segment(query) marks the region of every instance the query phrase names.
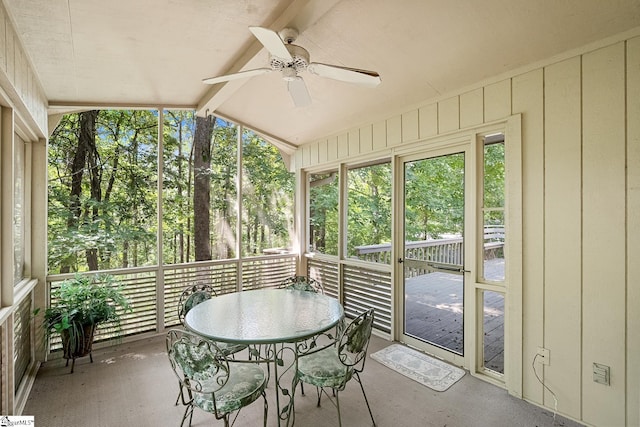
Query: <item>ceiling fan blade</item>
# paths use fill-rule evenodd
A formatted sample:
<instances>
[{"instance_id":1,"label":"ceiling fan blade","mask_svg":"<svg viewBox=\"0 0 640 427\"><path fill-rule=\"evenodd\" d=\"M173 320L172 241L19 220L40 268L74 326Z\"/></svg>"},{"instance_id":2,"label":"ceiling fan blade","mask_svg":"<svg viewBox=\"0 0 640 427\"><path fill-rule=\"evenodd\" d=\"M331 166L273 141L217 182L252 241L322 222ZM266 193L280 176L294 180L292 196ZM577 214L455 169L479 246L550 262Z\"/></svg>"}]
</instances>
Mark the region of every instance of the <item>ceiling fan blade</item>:
<instances>
[{"instance_id":1,"label":"ceiling fan blade","mask_svg":"<svg viewBox=\"0 0 640 427\"><path fill-rule=\"evenodd\" d=\"M267 28L259 27L249 27L249 29L254 35L263 45L268 50L270 54L277 57L291 62L293 59L279 35L274 31Z\"/></svg>"},{"instance_id":2,"label":"ceiling fan blade","mask_svg":"<svg viewBox=\"0 0 640 427\"><path fill-rule=\"evenodd\" d=\"M293 100L295 105L298 107L303 107L307 106L311 104L311 99L305 83L301 77L298 77L293 80L288 81L288 89Z\"/></svg>"},{"instance_id":3,"label":"ceiling fan blade","mask_svg":"<svg viewBox=\"0 0 640 427\"><path fill-rule=\"evenodd\" d=\"M214 84L237 79L247 78L267 73L273 70L270 68L261 68L257 69L249 70L226 75L204 79L202 82L206 84Z\"/></svg>"},{"instance_id":4,"label":"ceiling fan blade","mask_svg":"<svg viewBox=\"0 0 640 427\"><path fill-rule=\"evenodd\" d=\"M310 72L319 76L356 84L369 87L375 87L381 83L380 75L377 72L365 70L318 63L310 63L307 68Z\"/></svg>"}]
</instances>

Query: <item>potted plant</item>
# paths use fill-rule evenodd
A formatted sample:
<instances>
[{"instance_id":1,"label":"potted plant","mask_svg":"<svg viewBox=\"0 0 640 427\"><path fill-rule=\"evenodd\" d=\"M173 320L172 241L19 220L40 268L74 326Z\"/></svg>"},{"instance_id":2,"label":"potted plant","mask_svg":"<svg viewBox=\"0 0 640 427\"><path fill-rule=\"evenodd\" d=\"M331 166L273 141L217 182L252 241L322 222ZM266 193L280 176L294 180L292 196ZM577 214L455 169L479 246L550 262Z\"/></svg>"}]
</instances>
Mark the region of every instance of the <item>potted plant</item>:
<instances>
[{"instance_id":1,"label":"potted plant","mask_svg":"<svg viewBox=\"0 0 640 427\"><path fill-rule=\"evenodd\" d=\"M67 361L72 360L72 374L76 358L88 355L93 363L91 354L94 335L97 325L109 323L112 328L119 328L122 313L130 310L130 303L112 275L103 275L87 276L77 275L72 279L65 280L51 292L51 306L44 310L43 325L45 338L49 339L57 333L61 336L63 352L63 356Z\"/></svg>"}]
</instances>

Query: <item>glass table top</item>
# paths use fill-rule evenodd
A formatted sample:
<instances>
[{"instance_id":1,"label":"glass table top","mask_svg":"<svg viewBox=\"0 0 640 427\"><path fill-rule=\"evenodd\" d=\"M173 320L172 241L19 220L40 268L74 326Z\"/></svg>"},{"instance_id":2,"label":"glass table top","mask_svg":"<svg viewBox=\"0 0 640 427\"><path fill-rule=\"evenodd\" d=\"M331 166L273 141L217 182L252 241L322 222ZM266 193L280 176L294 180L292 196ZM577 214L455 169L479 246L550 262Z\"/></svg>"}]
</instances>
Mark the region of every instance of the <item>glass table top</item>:
<instances>
[{"instance_id":1,"label":"glass table top","mask_svg":"<svg viewBox=\"0 0 640 427\"><path fill-rule=\"evenodd\" d=\"M337 299L318 293L285 289L264 289L239 292L218 296L199 304L189 311L185 319L185 326L193 332L214 340L235 343L259 343L293 342L304 339L328 330L336 325L344 315L343 308Z\"/></svg>"}]
</instances>

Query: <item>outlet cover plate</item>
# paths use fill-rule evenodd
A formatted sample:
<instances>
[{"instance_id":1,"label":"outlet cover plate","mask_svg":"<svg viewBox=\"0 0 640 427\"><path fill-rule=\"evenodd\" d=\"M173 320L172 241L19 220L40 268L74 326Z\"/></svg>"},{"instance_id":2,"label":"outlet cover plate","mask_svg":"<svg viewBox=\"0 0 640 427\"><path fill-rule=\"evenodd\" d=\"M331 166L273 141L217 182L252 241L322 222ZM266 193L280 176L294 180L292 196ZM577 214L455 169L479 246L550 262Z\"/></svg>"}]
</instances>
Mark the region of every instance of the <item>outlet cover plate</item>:
<instances>
[{"instance_id":1,"label":"outlet cover plate","mask_svg":"<svg viewBox=\"0 0 640 427\"><path fill-rule=\"evenodd\" d=\"M593 363L593 381L600 384L606 385L610 385L610 367L602 364L597 363Z\"/></svg>"}]
</instances>

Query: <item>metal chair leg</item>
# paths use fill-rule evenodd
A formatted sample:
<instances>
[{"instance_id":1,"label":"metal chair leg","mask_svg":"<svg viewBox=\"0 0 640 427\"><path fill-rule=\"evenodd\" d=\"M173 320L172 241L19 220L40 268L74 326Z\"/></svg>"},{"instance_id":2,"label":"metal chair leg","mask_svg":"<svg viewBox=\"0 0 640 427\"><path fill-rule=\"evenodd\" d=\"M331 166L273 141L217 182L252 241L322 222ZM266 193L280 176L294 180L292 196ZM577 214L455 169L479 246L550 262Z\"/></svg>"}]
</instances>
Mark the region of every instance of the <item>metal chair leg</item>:
<instances>
[{"instance_id":1,"label":"metal chair leg","mask_svg":"<svg viewBox=\"0 0 640 427\"><path fill-rule=\"evenodd\" d=\"M181 422L180 426L183 427L184 425L185 420L189 417L189 422L188 426L191 427L192 420L193 414L193 406L191 405L187 405L186 409L185 407L185 412L183 416L182 422Z\"/></svg>"},{"instance_id":2,"label":"metal chair leg","mask_svg":"<svg viewBox=\"0 0 640 427\"><path fill-rule=\"evenodd\" d=\"M264 418L263 424L264 422L264 427L267 427L268 406L268 402L266 398L266 394L263 390L262 394L264 401L264 415L263 420Z\"/></svg>"},{"instance_id":3,"label":"metal chair leg","mask_svg":"<svg viewBox=\"0 0 640 427\"><path fill-rule=\"evenodd\" d=\"M335 393L336 405L338 414L339 426L340 427L342 427L341 418L341 414L339 400L339 392L335 391L335 389L334 388Z\"/></svg>"},{"instance_id":4,"label":"metal chair leg","mask_svg":"<svg viewBox=\"0 0 640 427\"><path fill-rule=\"evenodd\" d=\"M371 419L374 427L376 426L375 422L365 391L361 380L358 373L356 372L354 377L359 384L363 394Z\"/></svg>"},{"instance_id":5,"label":"metal chair leg","mask_svg":"<svg viewBox=\"0 0 640 427\"><path fill-rule=\"evenodd\" d=\"M182 386L179 382L179 393L176 399L175 406L178 406L179 403L181 398L183 397L182 392L183 394L182 387Z\"/></svg>"}]
</instances>

